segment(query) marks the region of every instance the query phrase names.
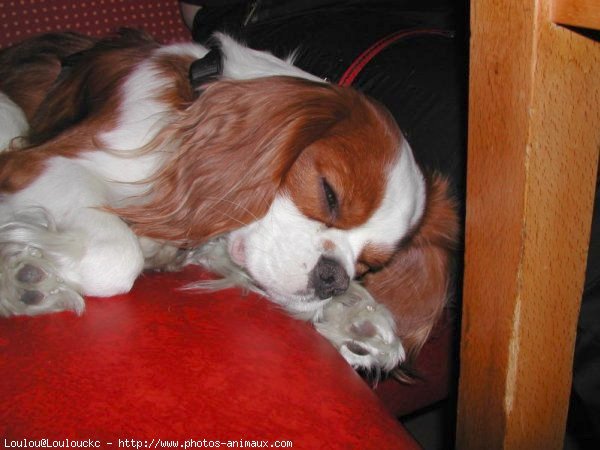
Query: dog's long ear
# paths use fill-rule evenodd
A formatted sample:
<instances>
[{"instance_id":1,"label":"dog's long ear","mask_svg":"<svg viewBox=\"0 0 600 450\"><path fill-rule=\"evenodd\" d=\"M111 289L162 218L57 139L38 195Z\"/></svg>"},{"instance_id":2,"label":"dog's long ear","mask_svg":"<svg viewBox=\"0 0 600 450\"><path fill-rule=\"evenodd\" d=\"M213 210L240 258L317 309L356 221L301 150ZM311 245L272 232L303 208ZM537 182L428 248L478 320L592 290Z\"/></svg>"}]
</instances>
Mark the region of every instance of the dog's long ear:
<instances>
[{"instance_id":1,"label":"dog's long ear","mask_svg":"<svg viewBox=\"0 0 600 450\"><path fill-rule=\"evenodd\" d=\"M436 323L446 303L452 275L453 256L459 233L459 221L455 205L449 196L447 181L439 176L433 176L428 181L428 196L423 219L415 234L399 248L388 265L380 271L365 276L365 285L371 294L380 302L385 304L393 313L397 324L397 332L406 350L408 364L412 361L428 338L431 330Z\"/></svg>"},{"instance_id":2,"label":"dog's long ear","mask_svg":"<svg viewBox=\"0 0 600 450\"><path fill-rule=\"evenodd\" d=\"M289 170L304 148L320 138L336 123L348 115L351 105L344 103L346 98L339 89L326 84L287 77L270 77L245 81L221 80L204 86L200 96L165 128L144 151L164 158L163 167L148 181L149 193L131 206L114 210L140 235L177 242L181 245L196 245L220 234L239 228L260 218L265 214Z\"/></svg>"}]
</instances>

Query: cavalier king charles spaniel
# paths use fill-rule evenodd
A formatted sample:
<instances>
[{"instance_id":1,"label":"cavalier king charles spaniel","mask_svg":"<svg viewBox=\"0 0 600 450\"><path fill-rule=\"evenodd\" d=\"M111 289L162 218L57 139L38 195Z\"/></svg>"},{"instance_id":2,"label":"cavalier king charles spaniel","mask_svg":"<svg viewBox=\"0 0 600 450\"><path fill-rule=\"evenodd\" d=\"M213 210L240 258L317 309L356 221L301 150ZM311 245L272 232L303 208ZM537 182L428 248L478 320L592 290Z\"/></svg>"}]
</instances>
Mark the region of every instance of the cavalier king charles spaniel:
<instances>
[{"instance_id":1,"label":"cavalier king charles spaniel","mask_svg":"<svg viewBox=\"0 0 600 450\"><path fill-rule=\"evenodd\" d=\"M271 54L247 48L226 35L217 34L221 73L199 82L190 77L190 67L209 53L211 49L194 43L161 46L139 31L125 30L112 37L98 40L70 33L46 34L0 52L0 315L33 315L65 310L83 313L85 295L105 297L127 292L144 269L176 270L187 264L202 264L225 279L194 286L214 290L235 284L258 292L296 316L312 321L354 367L390 370L419 351L445 305L451 276L450 263L458 229L457 215L444 178L424 175L391 114L382 105L355 90L330 84Z\"/></svg>"}]
</instances>

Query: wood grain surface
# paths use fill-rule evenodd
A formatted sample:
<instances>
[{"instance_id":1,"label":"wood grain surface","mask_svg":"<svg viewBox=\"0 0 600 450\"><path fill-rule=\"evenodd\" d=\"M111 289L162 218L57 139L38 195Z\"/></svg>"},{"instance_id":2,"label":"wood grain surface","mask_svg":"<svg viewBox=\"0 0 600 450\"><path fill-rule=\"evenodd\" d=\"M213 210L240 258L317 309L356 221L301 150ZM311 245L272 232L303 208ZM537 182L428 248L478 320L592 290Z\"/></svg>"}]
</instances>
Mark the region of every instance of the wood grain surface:
<instances>
[{"instance_id":1,"label":"wood grain surface","mask_svg":"<svg viewBox=\"0 0 600 450\"><path fill-rule=\"evenodd\" d=\"M465 273L457 443L458 449L562 449L569 394L574 340L584 276L600 142L600 44L552 23L550 17L551 0L480 0L471 4L471 48Z\"/></svg>"},{"instance_id":2,"label":"wood grain surface","mask_svg":"<svg viewBox=\"0 0 600 450\"><path fill-rule=\"evenodd\" d=\"M596 0L552 0L551 17L554 22L567 25L596 29L600 29L600 1Z\"/></svg>"}]
</instances>

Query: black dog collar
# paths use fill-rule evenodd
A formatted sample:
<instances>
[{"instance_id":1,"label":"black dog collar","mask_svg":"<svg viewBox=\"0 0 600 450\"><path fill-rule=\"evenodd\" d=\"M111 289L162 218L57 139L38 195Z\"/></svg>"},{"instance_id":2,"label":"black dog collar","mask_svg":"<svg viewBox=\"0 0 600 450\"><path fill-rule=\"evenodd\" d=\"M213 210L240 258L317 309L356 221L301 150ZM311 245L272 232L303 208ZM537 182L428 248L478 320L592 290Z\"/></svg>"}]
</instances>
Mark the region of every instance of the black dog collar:
<instances>
[{"instance_id":1,"label":"black dog collar","mask_svg":"<svg viewBox=\"0 0 600 450\"><path fill-rule=\"evenodd\" d=\"M217 78L222 74L223 67L221 50L217 47L212 47L210 51L202 58L194 61L191 65L189 71L189 79L191 84L194 89L198 88L204 84Z\"/></svg>"}]
</instances>

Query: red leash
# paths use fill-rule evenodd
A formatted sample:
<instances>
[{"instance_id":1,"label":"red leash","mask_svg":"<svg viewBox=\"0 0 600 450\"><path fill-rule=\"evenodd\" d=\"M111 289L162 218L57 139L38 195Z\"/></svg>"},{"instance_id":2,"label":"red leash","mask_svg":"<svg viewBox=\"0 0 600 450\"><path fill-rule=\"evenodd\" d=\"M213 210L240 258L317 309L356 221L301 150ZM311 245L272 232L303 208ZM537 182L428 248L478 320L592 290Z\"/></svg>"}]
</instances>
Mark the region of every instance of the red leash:
<instances>
[{"instance_id":1,"label":"red leash","mask_svg":"<svg viewBox=\"0 0 600 450\"><path fill-rule=\"evenodd\" d=\"M434 35L451 36L451 32L433 29L414 29L410 30L402 30L391 34L381 39L372 45L358 56L352 63L344 73L338 82L339 86L347 87L351 86L357 77L371 60L389 46L398 41L408 37L424 35Z\"/></svg>"}]
</instances>

